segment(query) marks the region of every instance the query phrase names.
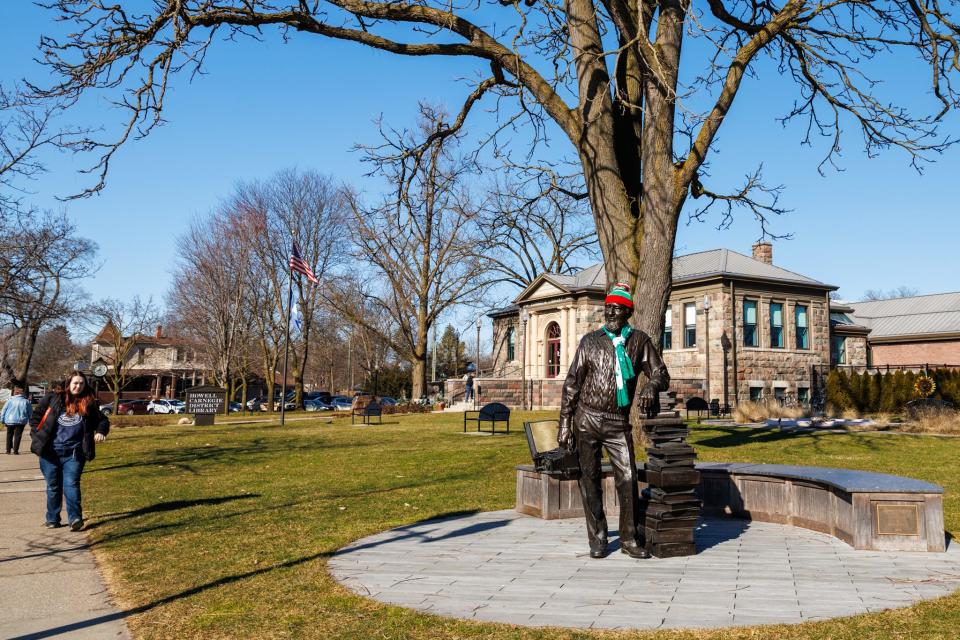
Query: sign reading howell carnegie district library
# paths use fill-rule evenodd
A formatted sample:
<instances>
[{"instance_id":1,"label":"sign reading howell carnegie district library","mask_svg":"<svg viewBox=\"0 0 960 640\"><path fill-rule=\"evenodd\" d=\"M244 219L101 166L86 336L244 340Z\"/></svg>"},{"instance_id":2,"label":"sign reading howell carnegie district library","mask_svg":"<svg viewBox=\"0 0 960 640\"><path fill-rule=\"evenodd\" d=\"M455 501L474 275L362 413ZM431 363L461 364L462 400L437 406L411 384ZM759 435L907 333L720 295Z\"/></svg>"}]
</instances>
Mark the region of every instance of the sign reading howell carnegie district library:
<instances>
[{"instance_id":1,"label":"sign reading howell carnegie district library","mask_svg":"<svg viewBox=\"0 0 960 640\"><path fill-rule=\"evenodd\" d=\"M194 387L186 390L186 413L195 414L215 414L223 412L225 404L226 390L212 385Z\"/></svg>"}]
</instances>

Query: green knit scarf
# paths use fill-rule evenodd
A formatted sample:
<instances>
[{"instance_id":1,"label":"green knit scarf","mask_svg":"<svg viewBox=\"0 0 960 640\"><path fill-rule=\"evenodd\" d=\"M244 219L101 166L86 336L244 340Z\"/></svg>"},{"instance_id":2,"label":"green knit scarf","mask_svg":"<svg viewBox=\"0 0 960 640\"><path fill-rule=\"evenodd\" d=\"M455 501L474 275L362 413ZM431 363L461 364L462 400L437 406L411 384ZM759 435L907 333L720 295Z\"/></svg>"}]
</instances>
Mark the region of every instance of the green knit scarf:
<instances>
[{"instance_id":1,"label":"green knit scarf","mask_svg":"<svg viewBox=\"0 0 960 640\"><path fill-rule=\"evenodd\" d=\"M625 342L632 332L632 328L628 325L622 328L619 337L612 333L606 327L602 327L605 334L610 338L614 345L616 354L616 367L615 367L617 390L617 405L622 408L631 405L626 386L627 382L635 377L633 366L625 351Z\"/></svg>"}]
</instances>

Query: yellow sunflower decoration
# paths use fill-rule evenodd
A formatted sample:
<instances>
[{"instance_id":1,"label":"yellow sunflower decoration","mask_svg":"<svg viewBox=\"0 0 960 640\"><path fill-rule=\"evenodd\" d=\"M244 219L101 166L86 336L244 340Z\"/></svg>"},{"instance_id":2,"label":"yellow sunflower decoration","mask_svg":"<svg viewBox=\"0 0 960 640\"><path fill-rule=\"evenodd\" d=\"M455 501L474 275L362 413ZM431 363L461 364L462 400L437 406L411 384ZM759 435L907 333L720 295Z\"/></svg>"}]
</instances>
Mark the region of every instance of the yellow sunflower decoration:
<instances>
[{"instance_id":1,"label":"yellow sunflower decoration","mask_svg":"<svg viewBox=\"0 0 960 640\"><path fill-rule=\"evenodd\" d=\"M928 398L933 394L936 389L936 384L932 378L926 375L921 375L916 381L914 387L915 393L921 398Z\"/></svg>"}]
</instances>

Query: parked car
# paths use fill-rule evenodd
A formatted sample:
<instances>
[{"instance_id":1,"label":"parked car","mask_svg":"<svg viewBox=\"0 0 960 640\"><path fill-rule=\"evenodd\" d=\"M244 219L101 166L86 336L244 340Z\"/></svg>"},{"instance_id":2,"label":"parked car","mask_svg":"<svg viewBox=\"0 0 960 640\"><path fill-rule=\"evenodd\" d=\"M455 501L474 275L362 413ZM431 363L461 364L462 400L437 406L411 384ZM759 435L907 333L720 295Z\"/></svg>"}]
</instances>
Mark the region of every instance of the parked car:
<instances>
[{"instance_id":1,"label":"parked car","mask_svg":"<svg viewBox=\"0 0 960 640\"><path fill-rule=\"evenodd\" d=\"M379 402L381 406L393 405L397 405L398 401L394 398L389 396L383 396L379 398Z\"/></svg>"},{"instance_id":2,"label":"parked car","mask_svg":"<svg viewBox=\"0 0 960 640\"><path fill-rule=\"evenodd\" d=\"M239 412L243 409L243 405L239 402L231 401L228 406L229 408L229 412Z\"/></svg>"},{"instance_id":3,"label":"parked car","mask_svg":"<svg viewBox=\"0 0 960 640\"><path fill-rule=\"evenodd\" d=\"M331 400L330 404L333 406L335 410L351 410L353 402L351 398L344 396L334 396Z\"/></svg>"},{"instance_id":4,"label":"parked car","mask_svg":"<svg viewBox=\"0 0 960 640\"><path fill-rule=\"evenodd\" d=\"M325 403L329 404L332 399L332 397L330 393L326 391L307 391L303 397L305 403L308 400L315 400L319 399Z\"/></svg>"},{"instance_id":5,"label":"parked car","mask_svg":"<svg viewBox=\"0 0 960 640\"><path fill-rule=\"evenodd\" d=\"M159 399L151 401L147 404L147 414L179 414L185 412L185 402L178 400Z\"/></svg>"},{"instance_id":6,"label":"parked car","mask_svg":"<svg viewBox=\"0 0 960 640\"><path fill-rule=\"evenodd\" d=\"M334 406L326 402L319 398L312 399L308 399L304 401L304 409L307 411L326 411L333 410Z\"/></svg>"},{"instance_id":7,"label":"parked car","mask_svg":"<svg viewBox=\"0 0 960 640\"><path fill-rule=\"evenodd\" d=\"M147 407L150 401L145 399L134 399L130 400L122 400L116 410L117 415L123 415L146 414L148 413ZM108 415L114 413L114 403L110 403L101 407L103 413Z\"/></svg>"},{"instance_id":8,"label":"parked car","mask_svg":"<svg viewBox=\"0 0 960 640\"><path fill-rule=\"evenodd\" d=\"M268 409L267 401L266 397L258 396L247 401L247 409L251 411L267 411ZM286 397L285 410L292 410L296 408L293 394L288 393ZM273 404L273 410L277 411L280 407L279 402L279 395L275 397Z\"/></svg>"}]
</instances>

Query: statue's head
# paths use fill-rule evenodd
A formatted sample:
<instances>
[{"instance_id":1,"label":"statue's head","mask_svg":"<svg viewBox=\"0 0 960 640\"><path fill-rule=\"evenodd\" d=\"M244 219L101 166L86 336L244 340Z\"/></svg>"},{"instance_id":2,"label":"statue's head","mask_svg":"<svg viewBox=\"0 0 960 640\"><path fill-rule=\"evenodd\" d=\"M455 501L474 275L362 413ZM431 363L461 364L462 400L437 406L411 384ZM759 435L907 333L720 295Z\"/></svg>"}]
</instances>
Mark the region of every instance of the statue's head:
<instances>
[{"instance_id":1,"label":"statue's head","mask_svg":"<svg viewBox=\"0 0 960 640\"><path fill-rule=\"evenodd\" d=\"M604 315L605 321L605 326L611 333L619 333L628 322L633 312L633 302L629 286L622 283L617 283L611 289L605 299Z\"/></svg>"}]
</instances>

